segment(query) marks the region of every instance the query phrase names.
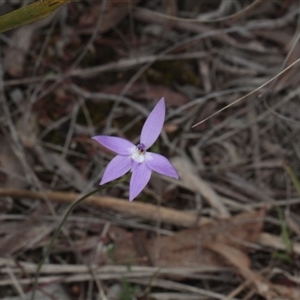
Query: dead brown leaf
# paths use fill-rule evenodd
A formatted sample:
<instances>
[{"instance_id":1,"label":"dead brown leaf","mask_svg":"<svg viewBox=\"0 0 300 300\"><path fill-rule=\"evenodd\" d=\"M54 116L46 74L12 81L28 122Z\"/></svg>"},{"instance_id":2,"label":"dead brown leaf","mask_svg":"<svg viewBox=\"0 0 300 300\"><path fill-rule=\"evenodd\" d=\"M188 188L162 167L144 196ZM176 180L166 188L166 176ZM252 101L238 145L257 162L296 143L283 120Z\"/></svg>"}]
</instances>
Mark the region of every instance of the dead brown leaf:
<instances>
[{"instance_id":1,"label":"dead brown leaf","mask_svg":"<svg viewBox=\"0 0 300 300\"><path fill-rule=\"evenodd\" d=\"M263 209L258 211L249 213L244 213L223 221L218 221L213 224L209 224L200 228L194 228L180 231L172 236L149 240L148 245L148 251L151 258L155 265L167 267L179 266L190 267L199 264L223 266L225 262L221 260L219 256L209 251L206 245L215 244L223 244L241 251L246 251L249 244L257 240L262 229L265 210Z\"/></svg>"},{"instance_id":2,"label":"dead brown leaf","mask_svg":"<svg viewBox=\"0 0 300 300\"><path fill-rule=\"evenodd\" d=\"M253 243L257 240L262 229L265 210L263 209L255 212L241 214L226 220L219 221L199 228L192 228L180 231L176 233L172 236L155 238L147 238L146 234L142 232L133 234L119 228L115 231L110 232L113 238L115 244L114 257L114 262L121 263L129 262L139 264L149 264L161 267L195 267L201 265L223 266L229 263L205 245L217 244L228 247L237 253L239 253L244 266L249 268L250 261L246 253L249 243Z\"/></svg>"},{"instance_id":3,"label":"dead brown leaf","mask_svg":"<svg viewBox=\"0 0 300 300\"><path fill-rule=\"evenodd\" d=\"M285 299L298 300L300 296L300 289L295 287L291 287L280 284L274 284L270 282L264 277L260 274L252 270L251 271L249 257L245 253L240 250L221 243L212 243L206 245L207 248L219 254L219 256L225 258L225 260L237 270L243 277L254 285L256 289L258 294L269 300L276 299Z\"/></svg>"},{"instance_id":4,"label":"dead brown leaf","mask_svg":"<svg viewBox=\"0 0 300 300\"><path fill-rule=\"evenodd\" d=\"M238 272L240 274L246 279L250 281L250 282L254 284L259 294L263 296L267 299L272 299L271 297L276 295L272 292L271 292L269 284L263 280L263 277L250 269L250 261L249 257L245 253L240 250L221 243L212 243L205 246L216 253L217 253L222 257L235 268Z\"/></svg>"},{"instance_id":5,"label":"dead brown leaf","mask_svg":"<svg viewBox=\"0 0 300 300\"><path fill-rule=\"evenodd\" d=\"M141 249L145 248L145 242L144 238L145 238L144 232L139 232L132 234L125 230L120 227L114 226L110 227L109 235L111 239L114 243L114 249L112 257L114 263L118 264L133 265L133 264L138 265L149 265L147 254L145 257L145 252ZM137 242L137 238L140 238L139 242Z\"/></svg>"}]
</instances>

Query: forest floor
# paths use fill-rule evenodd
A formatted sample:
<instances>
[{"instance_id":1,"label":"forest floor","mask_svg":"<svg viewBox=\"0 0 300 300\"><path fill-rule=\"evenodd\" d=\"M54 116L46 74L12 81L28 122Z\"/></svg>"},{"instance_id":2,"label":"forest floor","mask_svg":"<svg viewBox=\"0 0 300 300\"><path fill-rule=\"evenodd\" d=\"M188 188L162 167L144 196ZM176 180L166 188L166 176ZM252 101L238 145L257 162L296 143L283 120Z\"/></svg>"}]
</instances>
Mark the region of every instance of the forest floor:
<instances>
[{"instance_id":1,"label":"forest floor","mask_svg":"<svg viewBox=\"0 0 300 300\"><path fill-rule=\"evenodd\" d=\"M123 137L137 144L144 121L160 98L165 97L167 111L163 131L151 150L167 157L179 173L179 181L153 173L148 185L133 202L129 202L129 181L124 182L103 190L86 200L71 213L52 247L39 275L35 299L130 300L202 300L206 299L273 300L300 299L300 130L300 63L300 4L297 0L202 1L122 0L90 1L71 1L49 17L1 34L0 198L0 299L21 300L30 298L37 268L69 204L98 186L106 166L115 154L99 145L90 137L101 134ZM18 1L2 1L0 7L3 13L19 8Z\"/></svg>"}]
</instances>

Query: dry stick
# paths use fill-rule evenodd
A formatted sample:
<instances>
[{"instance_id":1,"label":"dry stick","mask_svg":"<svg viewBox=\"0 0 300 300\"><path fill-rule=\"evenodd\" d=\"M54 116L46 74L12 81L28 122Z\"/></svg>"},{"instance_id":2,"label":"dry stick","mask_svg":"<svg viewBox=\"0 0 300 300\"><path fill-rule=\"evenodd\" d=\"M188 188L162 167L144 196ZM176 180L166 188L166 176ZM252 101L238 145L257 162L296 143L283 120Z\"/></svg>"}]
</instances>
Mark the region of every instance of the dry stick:
<instances>
[{"instance_id":1,"label":"dry stick","mask_svg":"<svg viewBox=\"0 0 300 300\"><path fill-rule=\"evenodd\" d=\"M156 221L158 212L162 221L169 224L186 227L197 225L204 225L211 221L210 219L203 217L197 222L198 218L196 215L189 213L169 208L161 207L158 211L156 205L138 202L129 202L125 200L106 196L92 196L85 200L85 204L106 209L108 209L122 213L128 214L132 216L139 217L144 220ZM18 198L23 197L35 199L43 199L43 193L36 191L9 189L0 189L0 196L9 196ZM74 199L78 199L79 194L75 193L59 192L46 191L44 192L49 198L49 200L62 203L72 203Z\"/></svg>"},{"instance_id":2,"label":"dry stick","mask_svg":"<svg viewBox=\"0 0 300 300\"><path fill-rule=\"evenodd\" d=\"M206 265L185 267L167 267L147 266L133 265L129 268L125 265L101 265L103 266L98 266L93 270L98 274L104 275L101 279L104 278L112 279L121 277L125 274L130 273L133 277L136 274L144 274L144 276L148 277L152 274L158 272L163 275L178 275L183 276L188 274L211 273L216 272L229 271L230 269L226 267L210 266ZM10 258L0 258L1 274L7 274L12 271L15 275L27 273L28 274L34 274L36 270L37 265L31 262L17 261ZM45 264L40 274L49 275L64 275L66 276L74 274L85 274L89 272L89 267L86 265L77 265ZM0 279L0 286L3 286L3 280ZM7 280L8 284L12 284L12 280ZM31 281L25 281L29 283Z\"/></svg>"},{"instance_id":3,"label":"dry stick","mask_svg":"<svg viewBox=\"0 0 300 300\"><path fill-rule=\"evenodd\" d=\"M238 99L227 105L221 109L215 112L208 117L197 123L192 126L192 128L193 128L199 125L216 115L232 106L249 96L253 94L270 83L291 68L300 61L300 58L298 59L286 68L280 72L275 76L257 88L251 92L245 95Z\"/></svg>"},{"instance_id":4,"label":"dry stick","mask_svg":"<svg viewBox=\"0 0 300 300\"><path fill-rule=\"evenodd\" d=\"M59 80L63 77L67 78L72 77L87 78L95 76L102 73L109 72L120 71L120 69L127 69L135 67L145 63L160 61L169 61L181 59L188 60L198 58L202 58L208 55L203 52L197 52L186 53L180 54L172 54L161 57L154 55L143 56L135 58L131 58L121 59L115 62L110 62L106 64L101 65L87 68L77 68L67 72L63 74L58 74L43 76L39 76L17 79L13 79L4 81L3 84L5 86L11 86L23 84L24 85L42 81L43 80L51 81L54 80Z\"/></svg>"},{"instance_id":5,"label":"dry stick","mask_svg":"<svg viewBox=\"0 0 300 300\"><path fill-rule=\"evenodd\" d=\"M129 176L130 175L128 175L124 177L111 183L101 186L87 194L74 201L74 197L69 207L63 217L63 218L55 232L40 262L39 262L35 276L32 293L31 298L31 300L34 300L38 282L38 278L40 274L41 269L45 261L49 254L52 247L60 232L68 217L71 213L79 204L92 195L99 191L106 189L126 180Z\"/></svg>"},{"instance_id":6,"label":"dry stick","mask_svg":"<svg viewBox=\"0 0 300 300\"><path fill-rule=\"evenodd\" d=\"M212 222L212 220L201 216L200 221L196 215L190 213L169 208L160 207L159 212L155 205L136 202L130 202L111 197L101 196L92 196L85 200L86 204L98 207L109 209L141 218L142 219L156 221L158 212L160 214L161 221L166 223L184 227L199 226ZM18 198L22 197L38 199L42 200L45 194L52 201L68 203L72 203L74 199L78 199L79 194L62 192L47 192L43 193L25 190L7 189L0 189L0 196L9 196ZM286 250L285 245L281 237L264 232L259 235L259 244L280 250ZM300 243L294 243L294 252L300 255Z\"/></svg>"}]
</instances>

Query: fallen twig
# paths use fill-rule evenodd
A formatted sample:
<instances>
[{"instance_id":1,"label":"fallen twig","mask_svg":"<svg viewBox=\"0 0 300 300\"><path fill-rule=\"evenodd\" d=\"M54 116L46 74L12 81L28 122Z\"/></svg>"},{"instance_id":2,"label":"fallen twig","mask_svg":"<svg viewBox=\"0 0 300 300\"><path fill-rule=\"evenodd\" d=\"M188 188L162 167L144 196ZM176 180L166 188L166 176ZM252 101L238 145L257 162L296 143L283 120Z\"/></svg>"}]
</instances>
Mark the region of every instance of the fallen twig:
<instances>
[{"instance_id":1,"label":"fallen twig","mask_svg":"<svg viewBox=\"0 0 300 300\"><path fill-rule=\"evenodd\" d=\"M109 209L147 220L155 221L159 218L162 222L179 226L187 227L196 226L201 226L213 222L211 219L204 217L198 218L198 216L187 212L179 211L171 208L159 207L152 204L137 202L130 202L117 198L105 196L91 196L83 203L97 207ZM19 198L23 197L43 200L45 195L52 201L64 203L70 203L81 196L76 193L56 192L48 191L46 192L32 191L20 189L21 190L11 189L0 189L0 196L7 196ZM278 236L262 232L259 237L259 242L261 245L284 251L286 248L285 244L282 238ZM293 243L293 253L300 254L300 243Z\"/></svg>"}]
</instances>

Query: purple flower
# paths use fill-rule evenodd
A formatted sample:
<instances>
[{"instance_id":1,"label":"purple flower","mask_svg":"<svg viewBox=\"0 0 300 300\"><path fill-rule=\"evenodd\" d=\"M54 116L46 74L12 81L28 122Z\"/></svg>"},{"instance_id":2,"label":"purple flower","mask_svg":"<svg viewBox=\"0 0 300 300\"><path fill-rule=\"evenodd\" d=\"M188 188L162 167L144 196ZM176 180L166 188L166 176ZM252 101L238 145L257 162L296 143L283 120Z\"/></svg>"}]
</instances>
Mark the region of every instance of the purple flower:
<instances>
[{"instance_id":1,"label":"purple flower","mask_svg":"<svg viewBox=\"0 0 300 300\"><path fill-rule=\"evenodd\" d=\"M159 154L146 151L155 143L162 129L165 116L165 102L163 97L154 108L148 117L142 129L140 140L140 143L136 145L132 144L131 142L119 137L101 136L96 136L92 138L105 147L111 150L117 154L108 165L103 175L100 185L101 185L116 179L122 176L130 170L131 170L132 174L130 182L130 195L129 200L132 201L144 188L150 179L152 171L178 179L178 174L167 158Z\"/></svg>"}]
</instances>

